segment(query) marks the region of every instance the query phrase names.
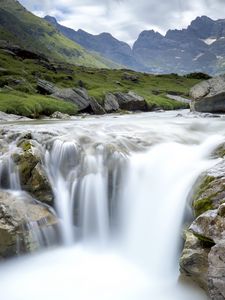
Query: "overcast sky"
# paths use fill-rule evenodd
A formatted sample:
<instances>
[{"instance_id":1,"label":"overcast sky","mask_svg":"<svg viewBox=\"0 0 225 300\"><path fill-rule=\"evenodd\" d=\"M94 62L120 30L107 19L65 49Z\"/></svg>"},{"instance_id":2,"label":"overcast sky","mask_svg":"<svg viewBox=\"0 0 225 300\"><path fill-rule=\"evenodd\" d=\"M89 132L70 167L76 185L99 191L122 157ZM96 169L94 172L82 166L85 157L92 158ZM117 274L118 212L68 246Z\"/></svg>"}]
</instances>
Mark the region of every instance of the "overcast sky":
<instances>
[{"instance_id":1,"label":"overcast sky","mask_svg":"<svg viewBox=\"0 0 225 300\"><path fill-rule=\"evenodd\" d=\"M163 34L169 29L180 29L188 26L191 21L198 16L206 15L214 19L225 18L225 0L53 0L19 0L23 5L37 15L41 16L50 15L56 17L61 24L76 30L80 28L93 34L98 34L102 32L110 32L113 36L130 44L135 40L141 31L152 29L156 30Z\"/></svg>"}]
</instances>

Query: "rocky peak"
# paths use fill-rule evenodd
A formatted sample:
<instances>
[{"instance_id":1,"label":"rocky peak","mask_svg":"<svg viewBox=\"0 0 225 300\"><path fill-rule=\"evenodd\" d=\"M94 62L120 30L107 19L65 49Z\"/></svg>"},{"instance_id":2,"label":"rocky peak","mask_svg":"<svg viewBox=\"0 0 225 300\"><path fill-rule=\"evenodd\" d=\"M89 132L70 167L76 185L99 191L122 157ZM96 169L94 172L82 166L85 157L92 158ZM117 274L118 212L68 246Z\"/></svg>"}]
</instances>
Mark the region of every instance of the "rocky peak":
<instances>
[{"instance_id":1,"label":"rocky peak","mask_svg":"<svg viewBox=\"0 0 225 300\"><path fill-rule=\"evenodd\" d=\"M48 15L43 18L48 22L53 25L58 25L58 23L55 17L53 17Z\"/></svg>"}]
</instances>

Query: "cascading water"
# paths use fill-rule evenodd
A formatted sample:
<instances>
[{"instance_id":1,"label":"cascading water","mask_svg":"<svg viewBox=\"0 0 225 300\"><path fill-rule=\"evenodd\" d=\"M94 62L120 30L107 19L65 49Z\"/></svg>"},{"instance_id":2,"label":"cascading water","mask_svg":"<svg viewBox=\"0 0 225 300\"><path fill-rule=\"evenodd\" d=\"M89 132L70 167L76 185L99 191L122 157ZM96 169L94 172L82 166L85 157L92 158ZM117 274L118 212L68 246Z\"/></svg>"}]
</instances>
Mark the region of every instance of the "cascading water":
<instances>
[{"instance_id":1,"label":"cascading water","mask_svg":"<svg viewBox=\"0 0 225 300\"><path fill-rule=\"evenodd\" d=\"M133 116L107 117L60 123L61 128L50 142L45 154L45 166L54 192L56 209L62 223L61 232L65 246L16 261L2 268L0 286L2 299L7 300L46 300L61 300L64 296L68 299L87 300L109 300L113 299L124 300L150 299L169 300L207 299L206 295L200 291L178 283L178 265L183 221L187 199L193 185L202 172L218 162L210 158L210 154L221 142L224 135L224 120L177 118L171 113L159 114L140 114ZM43 125L35 125L32 130L40 135ZM48 128L50 132L54 130L55 124L49 123ZM26 131L29 125L21 124L21 130Z\"/></svg>"}]
</instances>

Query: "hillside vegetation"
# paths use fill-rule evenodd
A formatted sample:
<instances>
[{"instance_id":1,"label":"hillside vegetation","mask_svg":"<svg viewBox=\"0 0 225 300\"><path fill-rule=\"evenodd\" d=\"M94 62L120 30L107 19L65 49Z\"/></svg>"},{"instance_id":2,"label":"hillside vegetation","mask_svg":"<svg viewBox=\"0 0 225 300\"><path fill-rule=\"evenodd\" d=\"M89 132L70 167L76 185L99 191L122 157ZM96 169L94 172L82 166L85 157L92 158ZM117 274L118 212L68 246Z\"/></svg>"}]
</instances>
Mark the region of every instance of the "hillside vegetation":
<instances>
[{"instance_id":1,"label":"hillside vegetation","mask_svg":"<svg viewBox=\"0 0 225 300\"><path fill-rule=\"evenodd\" d=\"M18 1L12 0L0 0L0 39L8 42L12 44L15 44L35 52L41 53L48 57L55 59L72 63L78 65L82 65L99 68L116 67L118 66L116 64L106 60L97 55L93 55L79 45L59 33L54 27L44 20L34 15L25 9Z\"/></svg>"},{"instance_id":2,"label":"hillside vegetation","mask_svg":"<svg viewBox=\"0 0 225 300\"><path fill-rule=\"evenodd\" d=\"M193 85L200 81L192 77L188 78L174 74L166 75L154 75L139 73L129 70L123 70L97 69L50 61L42 58L32 59L24 59L4 49L0 49L0 110L7 112L28 116L32 116L44 114L48 115L56 110L71 114L76 114L77 110L74 104L37 94L37 80L42 79L47 80L55 84L59 87L82 87L86 88L90 96L95 97L99 103L102 103L106 94L110 92L127 92L131 90L144 97L148 105L148 110L159 108L166 109L176 109L188 107L187 105L167 98L167 93L177 94L185 97L188 96L189 90Z\"/></svg>"}]
</instances>

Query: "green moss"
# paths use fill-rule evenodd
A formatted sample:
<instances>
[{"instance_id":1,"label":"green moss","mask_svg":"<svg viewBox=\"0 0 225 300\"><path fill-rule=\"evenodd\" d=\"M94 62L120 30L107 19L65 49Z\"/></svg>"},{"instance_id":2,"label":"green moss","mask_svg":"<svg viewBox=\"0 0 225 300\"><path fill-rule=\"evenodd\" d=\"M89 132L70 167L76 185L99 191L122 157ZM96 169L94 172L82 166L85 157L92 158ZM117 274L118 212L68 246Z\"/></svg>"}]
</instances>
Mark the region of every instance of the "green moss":
<instances>
[{"instance_id":1,"label":"green moss","mask_svg":"<svg viewBox=\"0 0 225 300\"><path fill-rule=\"evenodd\" d=\"M193 203L193 207L195 212L195 216L197 217L203 213L209 210L212 210L213 208L213 203L211 199L212 198L205 198L197 200Z\"/></svg>"},{"instance_id":2,"label":"green moss","mask_svg":"<svg viewBox=\"0 0 225 300\"><path fill-rule=\"evenodd\" d=\"M215 177L211 176L205 176L199 187L197 189L195 193L194 200L194 201L196 200L203 195L205 191L206 192L209 189L211 184L215 179Z\"/></svg>"},{"instance_id":3,"label":"green moss","mask_svg":"<svg viewBox=\"0 0 225 300\"><path fill-rule=\"evenodd\" d=\"M32 149L32 145L31 141L27 140L23 140L18 144L18 148L19 146L24 152L28 151Z\"/></svg>"}]
</instances>

